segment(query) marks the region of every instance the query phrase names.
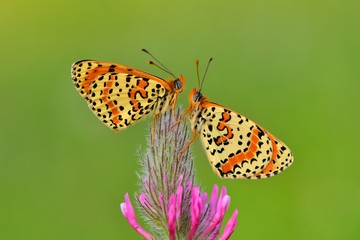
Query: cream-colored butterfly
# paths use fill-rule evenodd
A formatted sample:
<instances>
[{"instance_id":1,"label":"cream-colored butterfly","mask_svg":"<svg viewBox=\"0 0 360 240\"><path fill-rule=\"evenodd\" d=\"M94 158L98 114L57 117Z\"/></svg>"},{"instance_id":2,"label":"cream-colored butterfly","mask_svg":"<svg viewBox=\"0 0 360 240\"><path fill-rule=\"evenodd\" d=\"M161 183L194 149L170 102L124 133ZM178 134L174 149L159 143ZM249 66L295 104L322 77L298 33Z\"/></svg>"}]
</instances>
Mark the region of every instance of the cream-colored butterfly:
<instances>
[{"instance_id":1,"label":"cream-colored butterfly","mask_svg":"<svg viewBox=\"0 0 360 240\"><path fill-rule=\"evenodd\" d=\"M212 59L210 59L203 78L200 85L198 61L196 60L199 89L193 89L189 96L190 104L184 115L190 111L190 121L194 135L188 145L183 151L200 135L201 140L208 158L213 169L216 174L223 178L256 179L271 177L281 172L290 166L293 161L293 156L289 148L283 143L266 130L251 120L230 109L216 103L208 101L206 97L202 95L201 90L209 64Z\"/></svg>"},{"instance_id":2,"label":"cream-colored butterfly","mask_svg":"<svg viewBox=\"0 0 360 240\"><path fill-rule=\"evenodd\" d=\"M117 131L126 128L147 115L154 112L154 123L157 115L175 107L176 101L179 93L183 91L185 84L185 80L183 76L177 78L149 52L143 48L143 51L147 53L155 59L160 65L150 61L149 64L153 64L174 77L174 79L167 81L154 75L124 65L107 62L91 60L83 60L74 63L71 68L71 74L75 87L80 94L87 102L90 108L104 124Z\"/></svg>"}]
</instances>

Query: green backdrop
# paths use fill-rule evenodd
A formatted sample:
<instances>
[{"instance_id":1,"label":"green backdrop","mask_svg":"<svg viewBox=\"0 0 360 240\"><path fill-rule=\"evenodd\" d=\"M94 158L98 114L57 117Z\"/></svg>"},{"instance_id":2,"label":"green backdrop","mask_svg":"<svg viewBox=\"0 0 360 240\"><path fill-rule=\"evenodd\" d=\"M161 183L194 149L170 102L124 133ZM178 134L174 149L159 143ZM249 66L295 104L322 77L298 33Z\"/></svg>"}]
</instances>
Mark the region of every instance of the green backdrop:
<instances>
[{"instance_id":1,"label":"green backdrop","mask_svg":"<svg viewBox=\"0 0 360 240\"><path fill-rule=\"evenodd\" d=\"M14 0L1 2L0 27L1 76L0 161L0 239L140 239L121 214L119 204L127 191L132 196L138 190L136 172L139 167L136 153L139 147L144 145L149 118L120 133L114 133L95 117L75 90L70 77L70 66L75 61L83 59L97 59L126 64L167 78L166 74L145 63L150 57L140 52L141 47L149 49L177 75L184 74L187 80L187 89L179 98L179 104L185 107L190 89L197 86L194 59L199 58L202 69L210 56L214 58L202 92L213 101L223 104L256 121L285 142L293 151L295 158L293 166L275 178L256 181L237 180L222 180L213 174L199 141L193 144L197 181L206 191L210 191L214 183L227 186L231 199L230 211L239 208L238 224L232 239L360 239L359 138L360 14L358 1L323 0L225 1L188 0L178 1L47 1L43 0L25 1Z\"/></svg>"}]
</instances>

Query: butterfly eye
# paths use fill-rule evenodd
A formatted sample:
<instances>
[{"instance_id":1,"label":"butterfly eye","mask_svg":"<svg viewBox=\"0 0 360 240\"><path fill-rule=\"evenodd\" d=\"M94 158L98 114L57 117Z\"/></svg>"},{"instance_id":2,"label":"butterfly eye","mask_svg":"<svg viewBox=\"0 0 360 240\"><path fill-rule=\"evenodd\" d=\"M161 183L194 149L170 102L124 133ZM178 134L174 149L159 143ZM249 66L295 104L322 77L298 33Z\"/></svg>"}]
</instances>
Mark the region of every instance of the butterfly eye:
<instances>
[{"instance_id":1,"label":"butterfly eye","mask_svg":"<svg viewBox=\"0 0 360 240\"><path fill-rule=\"evenodd\" d=\"M199 101L202 96L203 95L199 92L196 92L193 96L193 101L195 102Z\"/></svg>"},{"instance_id":2,"label":"butterfly eye","mask_svg":"<svg viewBox=\"0 0 360 240\"><path fill-rule=\"evenodd\" d=\"M175 88L177 89L181 89L183 87L182 84L182 83L179 78L176 78L174 81Z\"/></svg>"}]
</instances>

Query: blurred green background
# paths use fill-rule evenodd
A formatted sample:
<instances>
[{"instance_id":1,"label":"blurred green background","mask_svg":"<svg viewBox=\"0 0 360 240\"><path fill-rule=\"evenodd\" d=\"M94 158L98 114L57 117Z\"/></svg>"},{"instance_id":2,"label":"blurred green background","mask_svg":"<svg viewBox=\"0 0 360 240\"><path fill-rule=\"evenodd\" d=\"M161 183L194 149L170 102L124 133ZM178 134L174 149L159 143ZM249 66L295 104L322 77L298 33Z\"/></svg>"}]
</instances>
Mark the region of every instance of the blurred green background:
<instances>
[{"instance_id":1,"label":"blurred green background","mask_svg":"<svg viewBox=\"0 0 360 240\"><path fill-rule=\"evenodd\" d=\"M146 48L152 52L177 75L185 74L188 87L178 100L181 106L188 106L187 96L191 88L197 86L194 59L199 58L202 69L210 56L214 58L202 92L212 100L225 105L254 120L285 142L294 152L295 162L291 168L275 178L257 181L240 181L222 180L213 174L199 140L193 144L198 182L206 191L210 191L214 183L227 186L231 199L230 211L239 208L238 224L232 239L360 239L359 125L360 55L359 1L322 0L314 1L261 0L257 1L189 1L44 1L14 1L1 2L0 28L1 74L0 79L2 111L0 122L0 239L141 239L120 213L119 204L127 191L131 195L138 190L136 172L139 167L136 153L139 147L145 145L146 129L152 118L142 121L129 129L116 134L101 123L88 108L73 86L70 76L70 67L73 62L82 59L97 59L125 64L168 78L166 74L145 63L150 57L141 52L140 48Z\"/></svg>"}]
</instances>

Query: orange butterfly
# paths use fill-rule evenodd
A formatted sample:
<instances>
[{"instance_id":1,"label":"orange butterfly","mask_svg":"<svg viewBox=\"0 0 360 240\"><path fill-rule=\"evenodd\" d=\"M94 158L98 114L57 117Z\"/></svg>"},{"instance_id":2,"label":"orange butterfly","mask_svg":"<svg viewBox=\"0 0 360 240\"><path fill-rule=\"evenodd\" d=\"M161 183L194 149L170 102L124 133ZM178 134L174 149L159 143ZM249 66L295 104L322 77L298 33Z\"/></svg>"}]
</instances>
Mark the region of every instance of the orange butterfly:
<instances>
[{"instance_id":1,"label":"orange butterfly","mask_svg":"<svg viewBox=\"0 0 360 240\"><path fill-rule=\"evenodd\" d=\"M169 109L173 109L175 105L179 93L183 91L185 84L185 80L182 75L177 78L149 52L144 49L142 50L152 56L161 66L158 65L151 61L148 63L158 67L173 76L174 79L167 81L159 77L124 65L106 62L90 60L83 60L76 62L72 65L72 78L76 88L79 93L87 102L90 108L107 126L117 131L126 128L152 112L156 113L153 118Z\"/></svg>"},{"instance_id":2,"label":"orange butterfly","mask_svg":"<svg viewBox=\"0 0 360 240\"><path fill-rule=\"evenodd\" d=\"M201 85L200 84L198 65L198 61L196 61L199 86L199 90L193 89L189 96L190 105L185 112L182 118L189 112L191 125L194 135L183 151L200 135L202 143L205 149L208 158L213 169L216 174L223 178L256 179L271 177L281 172L290 166L293 161L293 156L289 148L283 143L266 130L254 122L232 110L216 103L210 102L201 92L202 85L209 65L212 59L210 59L205 72Z\"/></svg>"}]
</instances>

